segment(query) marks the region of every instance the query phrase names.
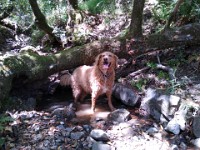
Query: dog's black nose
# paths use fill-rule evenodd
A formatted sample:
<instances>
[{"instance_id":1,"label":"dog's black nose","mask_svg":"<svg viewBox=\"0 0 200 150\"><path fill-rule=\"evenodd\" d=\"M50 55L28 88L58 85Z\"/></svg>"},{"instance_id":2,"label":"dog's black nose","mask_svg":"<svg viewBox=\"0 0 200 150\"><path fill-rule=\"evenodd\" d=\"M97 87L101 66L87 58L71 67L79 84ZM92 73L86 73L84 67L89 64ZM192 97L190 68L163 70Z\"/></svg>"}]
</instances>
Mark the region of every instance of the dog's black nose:
<instances>
[{"instance_id":1,"label":"dog's black nose","mask_svg":"<svg viewBox=\"0 0 200 150\"><path fill-rule=\"evenodd\" d=\"M104 58L104 61L108 61L108 58Z\"/></svg>"}]
</instances>

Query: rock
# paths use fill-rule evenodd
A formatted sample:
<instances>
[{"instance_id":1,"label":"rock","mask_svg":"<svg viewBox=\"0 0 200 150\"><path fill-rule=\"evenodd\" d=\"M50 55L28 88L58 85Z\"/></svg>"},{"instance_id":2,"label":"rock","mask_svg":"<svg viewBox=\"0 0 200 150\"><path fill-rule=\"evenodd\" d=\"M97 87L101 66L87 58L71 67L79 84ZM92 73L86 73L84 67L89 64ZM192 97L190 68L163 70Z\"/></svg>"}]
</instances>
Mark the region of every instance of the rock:
<instances>
[{"instance_id":1,"label":"rock","mask_svg":"<svg viewBox=\"0 0 200 150\"><path fill-rule=\"evenodd\" d=\"M36 143L42 139L43 139L43 138L42 134L35 134L37 135L32 135L33 139L32 137L32 142L35 143Z\"/></svg>"},{"instance_id":2,"label":"rock","mask_svg":"<svg viewBox=\"0 0 200 150\"><path fill-rule=\"evenodd\" d=\"M68 132L72 132L75 128L76 127L68 127L64 129Z\"/></svg>"},{"instance_id":3,"label":"rock","mask_svg":"<svg viewBox=\"0 0 200 150\"><path fill-rule=\"evenodd\" d=\"M198 139L191 140L191 143L198 148L200 148L200 138L196 138Z\"/></svg>"},{"instance_id":4,"label":"rock","mask_svg":"<svg viewBox=\"0 0 200 150\"><path fill-rule=\"evenodd\" d=\"M86 132L90 132L92 127L89 125L83 125L83 127Z\"/></svg>"},{"instance_id":5,"label":"rock","mask_svg":"<svg viewBox=\"0 0 200 150\"><path fill-rule=\"evenodd\" d=\"M107 122L112 124L116 124L128 121L130 118L130 112L125 109L118 109L114 111L109 114L107 118Z\"/></svg>"},{"instance_id":6,"label":"rock","mask_svg":"<svg viewBox=\"0 0 200 150\"><path fill-rule=\"evenodd\" d=\"M171 145L171 150L179 150L178 146L174 144Z\"/></svg>"},{"instance_id":7,"label":"rock","mask_svg":"<svg viewBox=\"0 0 200 150\"><path fill-rule=\"evenodd\" d=\"M178 111L174 114L174 118L171 120L170 120L165 129L168 131L169 131L175 134L179 134L180 130L184 131L186 127L186 121L187 115L189 111L189 108L193 106L189 103L187 102L183 102L183 100L179 107Z\"/></svg>"},{"instance_id":8,"label":"rock","mask_svg":"<svg viewBox=\"0 0 200 150\"><path fill-rule=\"evenodd\" d=\"M70 138L74 140L78 140L82 138L85 134L85 132L72 132L70 136Z\"/></svg>"},{"instance_id":9,"label":"rock","mask_svg":"<svg viewBox=\"0 0 200 150\"><path fill-rule=\"evenodd\" d=\"M127 128L123 128L121 131L122 136L131 136L135 133L132 127L125 127Z\"/></svg>"},{"instance_id":10,"label":"rock","mask_svg":"<svg viewBox=\"0 0 200 150\"><path fill-rule=\"evenodd\" d=\"M195 137L200 138L200 127L199 129L200 125L200 117L198 116L196 117L194 117L193 124L192 125L192 129L195 136Z\"/></svg>"},{"instance_id":11,"label":"rock","mask_svg":"<svg viewBox=\"0 0 200 150\"><path fill-rule=\"evenodd\" d=\"M157 128L153 127L149 128L146 132L147 134L152 135L159 132Z\"/></svg>"},{"instance_id":12,"label":"rock","mask_svg":"<svg viewBox=\"0 0 200 150\"><path fill-rule=\"evenodd\" d=\"M34 110L36 107L36 99L31 97L30 98L29 97L25 103L25 107L26 106L25 110Z\"/></svg>"},{"instance_id":13,"label":"rock","mask_svg":"<svg viewBox=\"0 0 200 150\"><path fill-rule=\"evenodd\" d=\"M61 130L65 130L65 127L61 124L62 125L58 125L56 128L56 129Z\"/></svg>"},{"instance_id":14,"label":"rock","mask_svg":"<svg viewBox=\"0 0 200 150\"><path fill-rule=\"evenodd\" d=\"M54 115L60 118L67 118L65 119L70 120L76 117L76 115L73 103L72 102L69 106L65 106L60 108L57 108L52 111L52 115Z\"/></svg>"},{"instance_id":15,"label":"rock","mask_svg":"<svg viewBox=\"0 0 200 150\"><path fill-rule=\"evenodd\" d=\"M200 88L200 84L196 84L193 86L189 86L189 88L187 89L189 96L190 94L192 98L195 102L199 102L200 100L200 93L199 92Z\"/></svg>"},{"instance_id":16,"label":"rock","mask_svg":"<svg viewBox=\"0 0 200 150\"><path fill-rule=\"evenodd\" d=\"M167 123L173 116L177 109L181 105L179 104L180 100L180 97L173 95L165 95L163 91L154 89L148 88L146 92L146 95L143 99L140 108L140 114L144 116L151 116L158 121L164 124L165 123Z\"/></svg>"},{"instance_id":17,"label":"rock","mask_svg":"<svg viewBox=\"0 0 200 150\"><path fill-rule=\"evenodd\" d=\"M181 128L180 130L180 126L177 122L176 119L172 119L167 125L165 129L167 131L172 132L172 133L177 135L178 133L179 135Z\"/></svg>"},{"instance_id":18,"label":"rock","mask_svg":"<svg viewBox=\"0 0 200 150\"><path fill-rule=\"evenodd\" d=\"M137 103L139 99L139 95L135 92L134 93L133 89L129 88L122 84L118 83L116 83L113 88L113 96L118 99L121 100L122 103L129 106L135 106Z\"/></svg>"},{"instance_id":19,"label":"rock","mask_svg":"<svg viewBox=\"0 0 200 150\"><path fill-rule=\"evenodd\" d=\"M109 138L106 132L102 130L98 129L95 129L91 131L90 136L94 139L98 141L109 141Z\"/></svg>"},{"instance_id":20,"label":"rock","mask_svg":"<svg viewBox=\"0 0 200 150\"><path fill-rule=\"evenodd\" d=\"M155 101L155 98L158 97L159 93L155 90L157 89L148 88L145 93L145 96L142 100L140 107L140 115L147 117L150 116L151 112L150 107L151 109L150 105L150 101Z\"/></svg>"},{"instance_id":21,"label":"rock","mask_svg":"<svg viewBox=\"0 0 200 150\"><path fill-rule=\"evenodd\" d=\"M111 146L110 145L97 142L94 142L92 146L92 150L111 150Z\"/></svg>"}]
</instances>

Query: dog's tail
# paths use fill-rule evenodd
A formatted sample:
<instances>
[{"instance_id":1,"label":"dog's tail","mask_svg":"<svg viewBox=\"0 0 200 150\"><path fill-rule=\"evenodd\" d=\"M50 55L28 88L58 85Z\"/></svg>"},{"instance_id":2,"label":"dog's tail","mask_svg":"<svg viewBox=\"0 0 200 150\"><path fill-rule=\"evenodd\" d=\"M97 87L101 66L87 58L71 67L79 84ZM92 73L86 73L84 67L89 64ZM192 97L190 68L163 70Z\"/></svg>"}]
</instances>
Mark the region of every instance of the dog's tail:
<instances>
[{"instance_id":1,"label":"dog's tail","mask_svg":"<svg viewBox=\"0 0 200 150\"><path fill-rule=\"evenodd\" d=\"M71 75L68 70L65 70L61 72L60 75L60 85L63 86L70 86L71 84Z\"/></svg>"}]
</instances>

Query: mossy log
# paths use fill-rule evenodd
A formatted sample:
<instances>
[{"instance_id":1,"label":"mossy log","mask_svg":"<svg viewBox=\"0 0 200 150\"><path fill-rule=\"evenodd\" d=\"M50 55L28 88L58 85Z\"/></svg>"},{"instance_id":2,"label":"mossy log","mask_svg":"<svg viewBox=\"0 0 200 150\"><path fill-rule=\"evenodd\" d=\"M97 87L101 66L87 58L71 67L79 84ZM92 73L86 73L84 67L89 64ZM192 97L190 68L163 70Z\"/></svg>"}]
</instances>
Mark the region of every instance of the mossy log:
<instances>
[{"instance_id":1,"label":"mossy log","mask_svg":"<svg viewBox=\"0 0 200 150\"><path fill-rule=\"evenodd\" d=\"M45 56L40 55L35 51L31 50L31 48L26 50L21 51L18 55L5 57L0 57L0 102L6 98L7 98L12 87L12 83L14 79L23 78L23 83L30 82L28 83L48 77L50 75L65 69L71 69L84 64L91 65L94 61L95 57L100 53L106 50L112 51L114 53L122 55L123 54L127 55L124 51L120 51L120 43L113 41L105 41L98 41L82 46L72 48L64 50L58 53Z\"/></svg>"}]
</instances>

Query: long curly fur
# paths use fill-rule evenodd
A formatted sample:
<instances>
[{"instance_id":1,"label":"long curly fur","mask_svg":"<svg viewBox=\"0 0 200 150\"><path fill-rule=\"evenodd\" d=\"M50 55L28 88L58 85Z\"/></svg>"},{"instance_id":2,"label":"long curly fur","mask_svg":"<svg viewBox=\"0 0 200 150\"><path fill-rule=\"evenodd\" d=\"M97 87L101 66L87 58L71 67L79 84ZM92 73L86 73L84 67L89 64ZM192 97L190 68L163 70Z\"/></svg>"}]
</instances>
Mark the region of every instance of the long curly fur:
<instances>
[{"instance_id":1,"label":"long curly fur","mask_svg":"<svg viewBox=\"0 0 200 150\"><path fill-rule=\"evenodd\" d=\"M71 77L71 85L73 92L73 94L75 103L80 99L82 101L87 94L91 94L91 102L92 100L91 109L94 113L95 109L95 105L97 98L101 95L105 93L108 99L108 104L112 112L115 108L112 104L111 96L112 94L112 88L114 83L115 75L115 70L117 66L117 62L118 60L117 56L110 52L103 52L97 56L95 62L93 66L86 66L86 65L78 67L79 68L75 69Z\"/></svg>"}]
</instances>

